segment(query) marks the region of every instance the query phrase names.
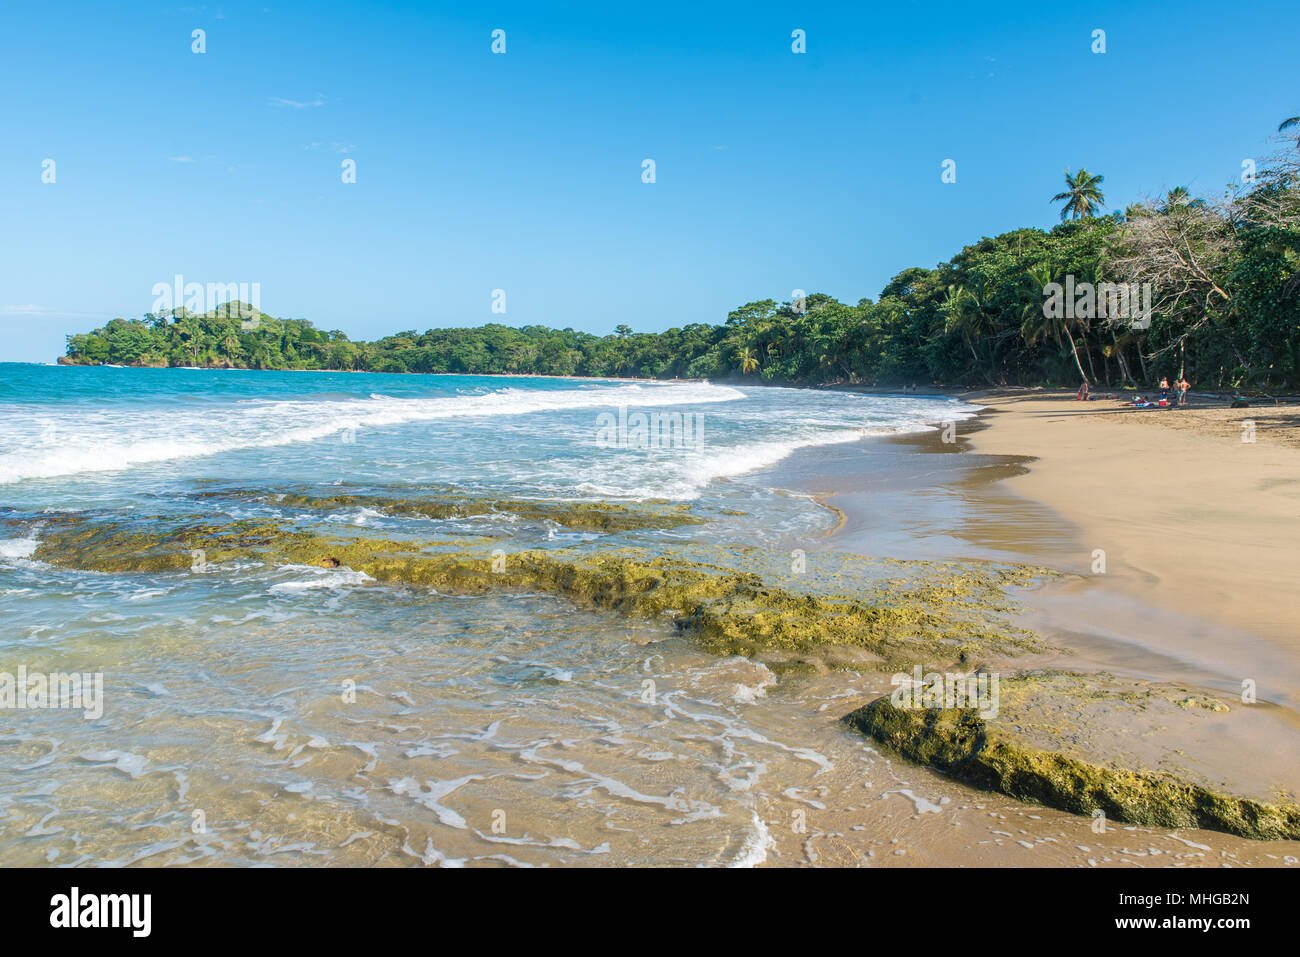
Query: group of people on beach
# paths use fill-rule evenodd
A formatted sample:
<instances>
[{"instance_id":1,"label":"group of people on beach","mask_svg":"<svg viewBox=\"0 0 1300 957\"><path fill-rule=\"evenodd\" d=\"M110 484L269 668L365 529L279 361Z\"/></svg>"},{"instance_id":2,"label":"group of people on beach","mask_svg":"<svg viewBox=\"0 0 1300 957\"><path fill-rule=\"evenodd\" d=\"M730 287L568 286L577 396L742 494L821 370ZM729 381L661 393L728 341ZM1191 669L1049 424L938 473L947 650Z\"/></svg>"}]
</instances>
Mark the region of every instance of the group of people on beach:
<instances>
[{"instance_id":1,"label":"group of people on beach","mask_svg":"<svg viewBox=\"0 0 1300 957\"><path fill-rule=\"evenodd\" d=\"M1132 405L1139 408L1164 407L1169 407L1171 403L1169 383L1167 377L1162 377L1159 384L1160 393L1159 399L1154 401L1140 395L1133 400ZM1177 395L1176 405L1184 408L1187 404L1187 396L1190 389L1190 383L1181 375L1173 387Z\"/></svg>"},{"instance_id":2,"label":"group of people on beach","mask_svg":"<svg viewBox=\"0 0 1300 957\"><path fill-rule=\"evenodd\" d=\"M1160 393L1159 402L1151 402L1144 397L1139 395L1133 401L1133 405L1143 407L1153 405L1167 406L1169 402L1170 387L1167 377L1162 377L1159 384ZM1173 388L1177 395L1177 405L1184 408L1187 404L1187 398L1190 387L1190 383L1181 374ZM1088 401L1091 397L1090 385L1085 378L1076 395L1076 399L1080 401Z\"/></svg>"},{"instance_id":3,"label":"group of people on beach","mask_svg":"<svg viewBox=\"0 0 1300 957\"><path fill-rule=\"evenodd\" d=\"M1177 406L1186 406L1187 400L1187 395L1190 388L1190 384L1182 375L1174 384L1174 390L1177 394ZM1167 377L1162 377L1159 384L1160 390L1160 398L1162 402L1167 402L1169 395L1169 385Z\"/></svg>"}]
</instances>

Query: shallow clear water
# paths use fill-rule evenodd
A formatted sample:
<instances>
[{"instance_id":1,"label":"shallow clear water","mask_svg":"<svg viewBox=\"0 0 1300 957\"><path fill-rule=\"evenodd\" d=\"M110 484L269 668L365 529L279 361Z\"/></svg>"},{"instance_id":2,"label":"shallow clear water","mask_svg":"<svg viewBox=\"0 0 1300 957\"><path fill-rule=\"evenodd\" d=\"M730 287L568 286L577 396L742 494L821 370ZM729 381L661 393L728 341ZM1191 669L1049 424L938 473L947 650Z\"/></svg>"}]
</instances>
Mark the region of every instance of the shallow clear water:
<instances>
[{"instance_id":1,"label":"shallow clear water","mask_svg":"<svg viewBox=\"0 0 1300 957\"><path fill-rule=\"evenodd\" d=\"M1219 853L1158 834L1098 841L1080 820L977 794L923 769L895 764L837 721L889 681L874 673L778 678L760 663L705 655L662 625L583 611L545 595L458 597L378 584L349 569L216 563L201 571L113 575L54 567L30 558L50 511L82 510L94 518L289 518L332 532L501 541L507 548L629 544L664 552L713 543L758 545L779 556L824 534L835 518L806 495L771 487L771 466L798 450L924 427L974 411L947 400L686 383L0 366L0 672L102 672L103 714L87 718L77 709L0 710L0 864L167 864L545 864L970 863L1031 854L1022 863L1125 861L1124 853L1201 859ZM488 497L689 502L707 524L601 534L500 513L437 521L355 506L311 514L275 502L276 491L339 491L460 492ZM601 444L599 415L621 410L702 415L702 440L656 448Z\"/></svg>"}]
</instances>

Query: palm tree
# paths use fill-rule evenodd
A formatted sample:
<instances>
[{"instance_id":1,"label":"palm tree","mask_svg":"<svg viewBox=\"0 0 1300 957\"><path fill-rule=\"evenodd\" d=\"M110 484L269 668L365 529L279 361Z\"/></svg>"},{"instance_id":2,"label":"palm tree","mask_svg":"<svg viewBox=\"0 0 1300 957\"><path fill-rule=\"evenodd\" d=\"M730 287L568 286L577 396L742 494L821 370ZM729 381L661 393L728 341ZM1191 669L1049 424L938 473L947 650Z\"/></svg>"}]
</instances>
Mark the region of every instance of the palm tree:
<instances>
[{"instance_id":1,"label":"palm tree","mask_svg":"<svg viewBox=\"0 0 1300 957\"><path fill-rule=\"evenodd\" d=\"M742 374L748 374L752 373L759 368L759 361L752 351L749 347L745 347L737 351L737 358L740 363Z\"/></svg>"},{"instance_id":2,"label":"palm tree","mask_svg":"<svg viewBox=\"0 0 1300 957\"><path fill-rule=\"evenodd\" d=\"M198 355L201 338L201 329L198 318L192 315L186 314L179 320L183 331L190 341L193 347L194 365L198 366Z\"/></svg>"},{"instance_id":3,"label":"palm tree","mask_svg":"<svg viewBox=\"0 0 1300 957\"><path fill-rule=\"evenodd\" d=\"M228 331L222 342L222 346L226 354L227 359L233 363L233 361L240 350L240 344L239 340L233 331Z\"/></svg>"},{"instance_id":4,"label":"palm tree","mask_svg":"<svg viewBox=\"0 0 1300 957\"><path fill-rule=\"evenodd\" d=\"M1177 209L1186 208L1205 208L1207 204L1204 199L1192 197L1188 189L1184 186L1178 186L1168 191L1166 198L1157 208L1158 213L1168 214Z\"/></svg>"},{"instance_id":5,"label":"palm tree","mask_svg":"<svg viewBox=\"0 0 1300 957\"><path fill-rule=\"evenodd\" d=\"M944 320L944 333L949 334L959 331L963 342L967 345L976 364L980 361L973 342L971 333L975 328L975 311L967 306L972 298L963 285L949 284L945 298L939 306L939 311Z\"/></svg>"},{"instance_id":6,"label":"palm tree","mask_svg":"<svg viewBox=\"0 0 1300 957\"><path fill-rule=\"evenodd\" d=\"M1021 333L1027 345L1031 347L1048 335L1052 336L1061 349L1063 339L1068 339L1075 366L1084 382L1090 381L1082 366L1074 336L1070 327L1070 321L1062 317L1049 317L1041 302L1032 301L1023 308ZM1028 280L1032 289L1045 292L1046 288L1053 280L1052 270L1045 262L1027 270Z\"/></svg>"},{"instance_id":7,"label":"palm tree","mask_svg":"<svg viewBox=\"0 0 1300 957\"><path fill-rule=\"evenodd\" d=\"M945 319L945 333L959 331L982 374L992 382L994 370L999 369L997 354L999 345L1018 331L1013 327L1004 329L995 300L999 290L997 285L978 273L965 286L949 286L948 295L938 308ZM985 356L981 359L976 342L984 347Z\"/></svg>"},{"instance_id":8,"label":"palm tree","mask_svg":"<svg viewBox=\"0 0 1300 957\"><path fill-rule=\"evenodd\" d=\"M1067 167L1065 174L1067 190L1052 197L1052 202L1066 202L1061 211L1061 220L1091 217L1104 206L1104 195L1099 187L1105 176L1089 174L1083 167L1075 174L1071 174Z\"/></svg>"}]
</instances>

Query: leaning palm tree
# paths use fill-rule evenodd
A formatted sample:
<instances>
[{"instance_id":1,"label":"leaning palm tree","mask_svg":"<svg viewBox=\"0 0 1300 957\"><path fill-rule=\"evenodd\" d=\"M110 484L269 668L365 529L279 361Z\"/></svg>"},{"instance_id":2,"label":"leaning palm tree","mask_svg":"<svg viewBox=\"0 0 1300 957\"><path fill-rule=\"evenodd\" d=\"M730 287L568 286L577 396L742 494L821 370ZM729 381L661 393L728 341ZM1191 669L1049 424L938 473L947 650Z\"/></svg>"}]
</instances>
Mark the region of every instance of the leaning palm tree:
<instances>
[{"instance_id":1,"label":"leaning palm tree","mask_svg":"<svg viewBox=\"0 0 1300 957\"><path fill-rule=\"evenodd\" d=\"M1087 383L1090 379L1082 366L1070 321L1062 317L1053 317L1048 315L1043 303L1032 300L1023 307L1020 331L1025 344L1032 347L1049 335L1056 341L1059 349L1063 350L1063 339L1068 340L1074 363L1082 380ZM1047 286L1053 282L1053 272L1046 262L1027 269L1027 278L1031 289L1046 294Z\"/></svg>"},{"instance_id":2,"label":"leaning palm tree","mask_svg":"<svg viewBox=\"0 0 1300 957\"><path fill-rule=\"evenodd\" d=\"M1071 218L1075 219L1091 217L1104 206L1104 195L1099 187L1105 176L1089 174L1086 169L1081 168L1077 173L1071 174L1067 167L1065 174L1067 190L1052 197L1052 202L1065 202L1061 212L1062 221Z\"/></svg>"}]
</instances>

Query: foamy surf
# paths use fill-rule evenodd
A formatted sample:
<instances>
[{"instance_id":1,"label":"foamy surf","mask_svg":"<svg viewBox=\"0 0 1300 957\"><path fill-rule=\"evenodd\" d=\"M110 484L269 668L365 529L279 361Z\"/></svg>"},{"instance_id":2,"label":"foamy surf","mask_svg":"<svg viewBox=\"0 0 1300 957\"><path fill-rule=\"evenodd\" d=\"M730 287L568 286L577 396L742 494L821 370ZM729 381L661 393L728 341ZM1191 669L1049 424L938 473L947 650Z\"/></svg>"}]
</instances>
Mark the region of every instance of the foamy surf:
<instances>
[{"instance_id":1,"label":"foamy surf","mask_svg":"<svg viewBox=\"0 0 1300 957\"><path fill-rule=\"evenodd\" d=\"M762 864L766 861L769 849L774 849L776 844L765 821L754 810L750 828L740 850L735 858L726 865L730 868L752 868Z\"/></svg>"},{"instance_id":2,"label":"foamy surf","mask_svg":"<svg viewBox=\"0 0 1300 957\"><path fill-rule=\"evenodd\" d=\"M37 541L33 538L24 538L4 539L0 540L0 558L9 560L30 558L34 553L37 547Z\"/></svg>"},{"instance_id":3,"label":"foamy surf","mask_svg":"<svg viewBox=\"0 0 1300 957\"><path fill-rule=\"evenodd\" d=\"M267 590L274 594L295 594L322 589L329 590L359 585L375 581L372 577L362 572L346 568L333 568L329 569L302 565L281 566L281 570L292 572L300 576L288 581L276 583Z\"/></svg>"},{"instance_id":4,"label":"foamy surf","mask_svg":"<svg viewBox=\"0 0 1300 957\"><path fill-rule=\"evenodd\" d=\"M169 808L219 810L231 839L203 850L219 863L402 862L545 865L603 858L611 863L664 860L756 866L786 852L782 789L798 787L806 808L838 766L854 767L833 744L770 720L793 700L768 667L743 659L719 661L669 637L662 622L631 628L538 595L456 596L380 584L351 568L236 560L209 562L206 573L88 573L32 563L39 523L79 508L91 522L112 513L131 526L170 520L219 527L236 520L312 527L328 537L466 539L512 550L622 536L637 548L818 527L825 516L815 504L745 477L801 450L921 426L955 411L951 405L708 383L568 382L409 376L224 375L117 370L78 393L65 383L95 371L59 370L22 392L31 402L0 404L7 529L0 538L0 608L12 622L8 648L25 656L102 652L116 693L99 724L52 714L63 745L22 744L19 758L58 784L58 794L24 806L25 856L76 851L40 823L51 808L90 815L88 860L177 862L190 855L121 828L98 795L128 787ZM372 502L462 494L487 500L605 501L612 497L702 499L699 525L600 530L513 519L507 511L435 520ZM704 417L694 445L640 448L601 441L600 414L621 408ZM247 817L243 793L265 793L268 819ZM13 775L0 788L0 802L35 790ZM295 503L296 492L341 498L318 509ZM655 642L654 664L643 673L644 642ZM332 839L318 843L326 819Z\"/></svg>"},{"instance_id":5,"label":"foamy surf","mask_svg":"<svg viewBox=\"0 0 1300 957\"><path fill-rule=\"evenodd\" d=\"M0 484L77 474L116 471L142 465L249 449L264 449L319 440L358 430L381 429L441 420L476 419L623 406L637 407L729 402L745 398L743 391L702 382L676 385L620 385L567 390L532 390L508 387L484 395L454 395L423 398L392 398L379 395L351 400L244 400L197 410L172 406L141 411L128 404L108 412L99 405L67 412L50 425L50 414L12 407L0 410L0 443L20 449L0 456Z\"/></svg>"}]
</instances>

